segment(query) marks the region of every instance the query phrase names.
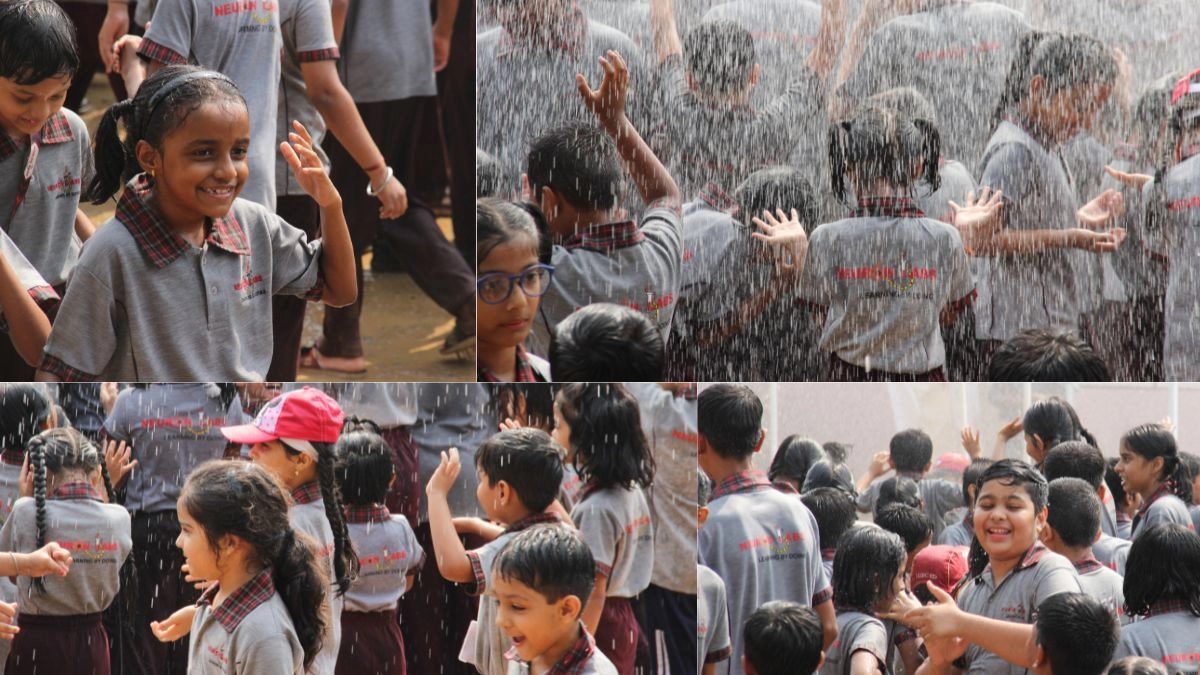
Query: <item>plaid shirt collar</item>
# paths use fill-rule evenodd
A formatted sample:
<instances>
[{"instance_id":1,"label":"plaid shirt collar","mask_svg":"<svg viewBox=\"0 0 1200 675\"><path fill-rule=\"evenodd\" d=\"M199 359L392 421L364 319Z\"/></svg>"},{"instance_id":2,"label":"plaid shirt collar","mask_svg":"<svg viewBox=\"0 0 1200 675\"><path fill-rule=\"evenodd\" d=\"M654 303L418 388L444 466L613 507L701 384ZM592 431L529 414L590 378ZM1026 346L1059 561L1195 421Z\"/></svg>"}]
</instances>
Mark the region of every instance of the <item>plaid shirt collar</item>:
<instances>
[{"instance_id":1,"label":"plaid shirt collar","mask_svg":"<svg viewBox=\"0 0 1200 675\"><path fill-rule=\"evenodd\" d=\"M572 645L546 673L546 675L577 675L583 672L595 651L595 641L580 621L579 626L580 635ZM505 658L511 661L520 661L516 648L512 647L505 654Z\"/></svg>"},{"instance_id":2,"label":"plaid shirt collar","mask_svg":"<svg viewBox=\"0 0 1200 675\"><path fill-rule=\"evenodd\" d=\"M755 469L748 470L736 473L724 479L715 486L711 494L710 501L731 494L768 489L774 489L766 475L763 471Z\"/></svg>"},{"instance_id":3,"label":"plaid shirt collar","mask_svg":"<svg viewBox=\"0 0 1200 675\"><path fill-rule=\"evenodd\" d=\"M60 110L50 117L40 130L31 139L40 145L48 145L69 142L75 140L75 135L65 114ZM5 133L0 133L0 161L3 161L23 148L28 144L29 139L21 141L15 140Z\"/></svg>"},{"instance_id":4,"label":"plaid shirt collar","mask_svg":"<svg viewBox=\"0 0 1200 675\"><path fill-rule=\"evenodd\" d=\"M529 515L514 522L506 526L504 530L504 534L513 534L537 525L544 524L557 524L561 522L558 514L544 512Z\"/></svg>"},{"instance_id":5,"label":"plaid shirt collar","mask_svg":"<svg viewBox=\"0 0 1200 675\"><path fill-rule=\"evenodd\" d=\"M1073 563L1073 564L1078 574L1088 574L1104 567L1093 555L1090 554L1086 557Z\"/></svg>"},{"instance_id":6,"label":"plaid shirt collar","mask_svg":"<svg viewBox=\"0 0 1200 675\"><path fill-rule=\"evenodd\" d=\"M311 503L322 499L321 489L318 481L312 481L296 487L291 490L291 495L295 503L299 505Z\"/></svg>"},{"instance_id":7,"label":"plaid shirt collar","mask_svg":"<svg viewBox=\"0 0 1200 675\"><path fill-rule=\"evenodd\" d=\"M49 497L50 499L71 500L91 499L97 501L103 501L102 497L90 482L84 481L71 481L58 486Z\"/></svg>"},{"instance_id":8,"label":"plaid shirt collar","mask_svg":"<svg viewBox=\"0 0 1200 675\"><path fill-rule=\"evenodd\" d=\"M566 14L552 26L539 26L532 30L530 34L514 34L503 27L496 49L496 59L537 52L561 52L575 58L582 56L587 35L588 22L585 13L573 2Z\"/></svg>"},{"instance_id":9,"label":"plaid shirt collar","mask_svg":"<svg viewBox=\"0 0 1200 675\"><path fill-rule=\"evenodd\" d=\"M6 449L0 452L0 464L3 464L11 466L22 466L26 456L24 452L15 450Z\"/></svg>"},{"instance_id":10,"label":"plaid shirt collar","mask_svg":"<svg viewBox=\"0 0 1200 675\"><path fill-rule=\"evenodd\" d=\"M390 513L385 505L377 504L369 506L348 506L345 511L346 519L347 523L381 523L390 520ZM313 482L308 485L314 485Z\"/></svg>"},{"instance_id":11,"label":"plaid shirt collar","mask_svg":"<svg viewBox=\"0 0 1200 675\"><path fill-rule=\"evenodd\" d=\"M148 201L153 189L144 173L130 180L116 207L116 216L133 237L144 255L158 269L164 268L189 250L191 244L168 228L155 208ZM251 253L250 241L232 211L227 216L212 220L206 241L233 254L247 256Z\"/></svg>"},{"instance_id":12,"label":"plaid shirt collar","mask_svg":"<svg viewBox=\"0 0 1200 675\"><path fill-rule=\"evenodd\" d=\"M714 210L719 211L734 218L738 217L740 210L740 205L724 190L717 184L711 181L704 184L698 193L697 198Z\"/></svg>"},{"instance_id":13,"label":"plaid shirt collar","mask_svg":"<svg viewBox=\"0 0 1200 675\"><path fill-rule=\"evenodd\" d=\"M580 248L601 251L608 251L630 247L643 241L644 236L637 222L630 220L621 222L592 225L588 226L565 240L563 244L565 248L570 249Z\"/></svg>"},{"instance_id":14,"label":"plaid shirt collar","mask_svg":"<svg viewBox=\"0 0 1200 675\"><path fill-rule=\"evenodd\" d=\"M516 345L514 382L523 383L536 383L545 381L533 367L528 357L528 352L520 345ZM502 382L488 369L481 366L477 368L478 381L488 383L497 383Z\"/></svg>"},{"instance_id":15,"label":"plaid shirt collar","mask_svg":"<svg viewBox=\"0 0 1200 675\"><path fill-rule=\"evenodd\" d=\"M783 481L775 481L770 484L775 489L786 494L794 494L798 495L799 491L790 483Z\"/></svg>"},{"instance_id":16,"label":"plaid shirt collar","mask_svg":"<svg viewBox=\"0 0 1200 675\"><path fill-rule=\"evenodd\" d=\"M212 610L212 615L227 633L233 633L247 615L272 597L276 593L269 569L263 569L254 577L235 590L217 607ZM213 599L219 589L219 583L214 585L204 592L198 601L197 606L206 605L211 607Z\"/></svg>"},{"instance_id":17,"label":"plaid shirt collar","mask_svg":"<svg viewBox=\"0 0 1200 675\"><path fill-rule=\"evenodd\" d=\"M858 199L858 208L851 211L851 217L887 217L922 218L926 215L917 207L911 198L903 197L866 197Z\"/></svg>"},{"instance_id":18,"label":"plaid shirt collar","mask_svg":"<svg viewBox=\"0 0 1200 675\"><path fill-rule=\"evenodd\" d=\"M1162 600L1155 603L1151 604L1145 616L1147 618L1158 615L1186 612L1191 613L1192 611L1191 605L1186 600Z\"/></svg>"}]
</instances>

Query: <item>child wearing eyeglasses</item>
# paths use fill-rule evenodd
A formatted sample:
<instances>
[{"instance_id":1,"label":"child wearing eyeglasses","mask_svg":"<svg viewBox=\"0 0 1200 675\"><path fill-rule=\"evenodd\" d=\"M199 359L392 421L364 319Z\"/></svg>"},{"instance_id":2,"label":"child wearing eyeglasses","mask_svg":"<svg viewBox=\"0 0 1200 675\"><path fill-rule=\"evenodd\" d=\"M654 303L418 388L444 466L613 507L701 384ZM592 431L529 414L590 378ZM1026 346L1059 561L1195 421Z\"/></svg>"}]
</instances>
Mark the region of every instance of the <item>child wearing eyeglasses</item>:
<instances>
[{"instance_id":1,"label":"child wearing eyeglasses","mask_svg":"<svg viewBox=\"0 0 1200 675\"><path fill-rule=\"evenodd\" d=\"M529 333L540 304L540 298L547 290L554 268L538 260L543 238L530 212L520 205L494 198L477 200L477 354L478 382L550 382L549 364L544 359L528 353L522 345Z\"/></svg>"}]
</instances>

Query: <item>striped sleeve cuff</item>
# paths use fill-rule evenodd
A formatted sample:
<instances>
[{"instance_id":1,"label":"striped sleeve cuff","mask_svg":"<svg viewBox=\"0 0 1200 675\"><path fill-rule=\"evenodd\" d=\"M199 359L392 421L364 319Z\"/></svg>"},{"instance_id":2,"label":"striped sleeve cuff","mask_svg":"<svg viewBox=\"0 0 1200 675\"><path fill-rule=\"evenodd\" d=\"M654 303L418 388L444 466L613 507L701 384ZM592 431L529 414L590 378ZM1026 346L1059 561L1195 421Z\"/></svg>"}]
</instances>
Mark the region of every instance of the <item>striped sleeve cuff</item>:
<instances>
[{"instance_id":1,"label":"striped sleeve cuff","mask_svg":"<svg viewBox=\"0 0 1200 675\"><path fill-rule=\"evenodd\" d=\"M60 297L56 291L50 286L38 286L27 289L28 293L42 312L48 315L57 306L60 301ZM0 312L0 332L9 333L10 327L7 316Z\"/></svg>"},{"instance_id":2,"label":"striped sleeve cuff","mask_svg":"<svg viewBox=\"0 0 1200 675\"><path fill-rule=\"evenodd\" d=\"M727 647L711 652L707 653L705 657L705 664L716 663L729 659L732 654L732 648L727 646Z\"/></svg>"},{"instance_id":3,"label":"striped sleeve cuff","mask_svg":"<svg viewBox=\"0 0 1200 675\"><path fill-rule=\"evenodd\" d=\"M300 63L307 63L323 61L336 60L340 59L340 53L337 47L297 52L297 58Z\"/></svg>"},{"instance_id":4,"label":"striped sleeve cuff","mask_svg":"<svg viewBox=\"0 0 1200 675\"><path fill-rule=\"evenodd\" d=\"M143 38L138 50L138 55L144 58L169 65L181 65L187 63L187 58L175 51L159 44L151 40Z\"/></svg>"},{"instance_id":5,"label":"striped sleeve cuff","mask_svg":"<svg viewBox=\"0 0 1200 675\"><path fill-rule=\"evenodd\" d=\"M474 579L472 588L468 589L469 594L476 596L481 595L487 590L487 580L479 554L475 551L467 551L466 555L470 563L472 572Z\"/></svg>"},{"instance_id":6,"label":"striped sleeve cuff","mask_svg":"<svg viewBox=\"0 0 1200 675\"><path fill-rule=\"evenodd\" d=\"M39 370L46 372L57 377L64 382L84 382L97 381L98 377L94 374L74 368L60 359L50 354L45 354L41 363L39 366Z\"/></svg>"},{"instance_id":7,"label":"striped sleeve cuff","mask_svg":"<svg viewBox=\"0 0 1200 675\"><path fill-rule=\"evenodd\" d=\"M828 586L812 596L811 606L815 607L823 603L832 599L833 592L831 587Z\"/></svg>"}]
</instances>

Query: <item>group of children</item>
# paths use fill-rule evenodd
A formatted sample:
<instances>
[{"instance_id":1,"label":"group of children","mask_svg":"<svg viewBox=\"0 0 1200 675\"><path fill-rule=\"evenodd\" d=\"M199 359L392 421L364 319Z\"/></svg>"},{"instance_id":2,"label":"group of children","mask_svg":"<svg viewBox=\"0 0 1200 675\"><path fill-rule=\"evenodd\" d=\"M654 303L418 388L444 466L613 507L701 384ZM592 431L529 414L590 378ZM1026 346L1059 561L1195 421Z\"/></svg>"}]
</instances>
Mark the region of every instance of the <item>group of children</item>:
<instances>
[{"instance_id":1,"label":"group of children","mask_svg":"<svg viewBox=\"0 0 1200 675\"><path fill-rule=\"evenodd\" d=\"M551 0L532 4L492 1L479 8L477 189L480 219L494 223L492 245L481 242L477 262L481 380L572 379L554 363L559 346L591 341L620 356L607 373L633 362L655 368L652 377L707 380L1192 379L1195 281L1188 265L1195 182L1191 172L1200 80L1190 59L1196 37L1172 28L1200 18L1195 5L1167 0L1101 0L1092 8L1047 1L874 3L845 0L765 2Z\"/></svg>"},{"instance_id":2,"label":"group of children","mask_svg":"<svg viewBox=\"0 0 1200 675\"><path fill-rule=\"evenodd\" d=\"M932 440L913 428L893 435L889 450L876 454L855 487L839 446L789 437L778 450L768 474L753 467L764 438L762 401L746 386L719 383L701 391L698 402L700 493L698 649L704 673L958 673L1196 673L1200 667L1200 505L1194 489L1200 482L1200 457L1179 451L1169 425L1144 423L1121 436L1117 457L1107 460L1070 405L1056 397L1033 404L1020 422L1001 431L995 459L981 457L977 434L963 433L969 460L956 452L940 456L935 469ZM1004 442L1023 430L1028 461L1003 457Z\"/></svg>"},{"instance_id":3,"label":"group of children","mask_svg":"<svg viewBox=\"0 0 1200 675\"><path fill-rule=\"evenodd\" d=\"M335 9L327 2L304 0L258 3L159 1L143 36L109 34L130 27L126 3L112 3L103 26L48 0L15 0L0 7L0 87L0 201L4 202L0 304L9 339L1 340L0 364L8 381L34 379L154 381L291 381L302 367L362 374L366 367L359 327L363 295L362 255L376 240L388 243L420 287L457 320L442 352L464 355L474 348L474 309L468 262L440 231L428 203L435 198L416 160L425 130L437 129L435 68L445 68L458 2L440 1L435 23L429 3L365 2ZM93 140L79 115L63 106L73 81L92 79L95 53L80 58L78 32L94 51L97 33L110 48L103 59L127 96L105 111ZM305 300L328 304L320 341L301 349ZM117 196L115 216L95 226L79 207L81 199L102 205ZM458 226L468 251L475 228Z\"/></svg>"}]
</instances>

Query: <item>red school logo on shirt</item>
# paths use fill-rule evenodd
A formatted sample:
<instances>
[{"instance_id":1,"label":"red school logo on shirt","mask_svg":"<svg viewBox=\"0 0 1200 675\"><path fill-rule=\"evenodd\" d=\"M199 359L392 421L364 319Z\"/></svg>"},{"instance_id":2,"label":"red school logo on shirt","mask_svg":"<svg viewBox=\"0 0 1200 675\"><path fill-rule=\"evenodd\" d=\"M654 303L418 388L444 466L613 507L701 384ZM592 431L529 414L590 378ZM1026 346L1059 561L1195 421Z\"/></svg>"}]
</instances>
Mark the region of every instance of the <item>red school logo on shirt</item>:
<instances>
[{"instance_id":1,"label":"red school logo on shirt","mask_svg":"<svg viewBox=\"0 0 1200 675\"><path fill-rule=\"evenodd\" d=\"M390 552L385 548L380 555L376 555L360 558L360 567L375 565L378 570L382 571L399 568L401 562L407 559L408 555L406 551Z\"/></svg>"},{"instance_id":2,"label":"red school logo on shirt","mask_svg":"<svg viewBox=\"0 0 1200 675\"><path fill-rule=\"evenodd\" d=\"M65 167L62 174L57 181L47 186L47 192L54 196L56 199L76 197L80 194L81 178L75 177L71 171L70 167Z\"/></svg>"},{"instance_id":3,"label":"red school logo on shirt","mask_svg":"<svg viewBox=\"0 0 1200 675\"><path fill-rule=\"evenodd\" d=\"M214 16L219 17L231 16L247 12L255 13L260 9L265 12L270 13L277 11L277 3L273 0L240 0L238 1L225 3L214 6Z\"/></svg>"},{"instance_id":4,"label":"red school logo on shirt","mask_svg":"<svg viewBox=\"0 0 1200 675\"><path fill-rule=\"evenodd\" d=\"M196 420L186 416L168 418L149 418L141 420L139 425L142 429L151 430L162 428L173 428L196 438L208 436L211 429L226 426L225 418L203 418Z\"/></svg>"},{"instance_id":5,"label":"red school logo on shirt","mask_svg":"<svg viewBox=\"0 0 1200 675\"><path fill-rule=\"evenodd\" d=\"M119 547L115 541L105 542L102 534L97 533L93 541L78 541L62 540L58 541L59 545L71 552L73 558L78 562L93 562L113 559L110 554L114 554Z\"/></svg>"},{"instance_id":6,"label":"red school logo on shirt","mask_svg":"<svg viewBox=\"0 0 1200 675\"><path fill-rule=\"evenodd\" d=\"M901 292L906 292L912 289L921 280L933 281L937 279L939 271L935 268L916 267L909 264L907 258L902 258L899 266L895 267L888 266L877 263L873 265L854 267L837 267L836 272L836 278L840 281L860 281L881 282Z\"/></svg>"},{"instance_id":7,"label":"red school logo on shirt","mask_svg":"<svg viewBox=\"0 0 1200 675\"><path fill-rule=\"evenodd\" d=\"M647 534L647 530L650 526L651 522L650 516L646 515L638 518L626 525L624 528L626 535L640 537Z\"/></svg>"},{"instance_id":8,"label":"red school logo on shirt","mask_svg":"<svg viewBox=\"0 0 1200 675\"><path fill-rule=\"evenodd\" d=\"M781 554L790 552L792 543L804 541L803 533L799 532L792 532L790 533L780 533L774 536L770 535L764 535L752 538L739 543L739 550L746 551L750 551L769 546L773 553Z\"/></svg>"},{"instance_id":9,"label":"red school logo on shirt","mask_svg":"<svg viewBox=\"0 0 1200 675\"><path fill-rule=\"evenodd\" d=\"M242 275L240 280L233 285L233 290L238 293L242 301L246 302L260 296L267 294L267 288L263 285L264 279L263 274L255 273L251 267L251 260L250 256L242 256Z\"/></svg>"},{"instance_id":10,"label":"red school logo on shirt","mask_svg":"<svg viewBox=\"0 0 1200 675\"><path fill-rule=\"evenodd\" d=\"M228 664L228 658L221 649L215 646L208 645L207 650L212 658L213 657L219 665L223 667Z\"/></svg>"}]
</instances>

